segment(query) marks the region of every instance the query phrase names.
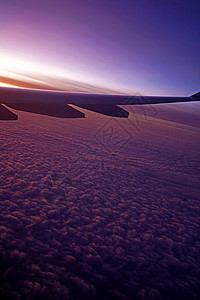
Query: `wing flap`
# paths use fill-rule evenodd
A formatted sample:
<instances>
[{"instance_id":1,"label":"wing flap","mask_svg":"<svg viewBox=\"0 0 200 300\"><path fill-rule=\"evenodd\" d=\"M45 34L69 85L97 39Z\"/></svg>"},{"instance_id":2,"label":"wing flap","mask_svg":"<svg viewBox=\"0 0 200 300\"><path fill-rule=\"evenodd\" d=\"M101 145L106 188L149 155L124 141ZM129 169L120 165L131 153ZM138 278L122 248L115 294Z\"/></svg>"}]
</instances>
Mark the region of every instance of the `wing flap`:
<instances>
[{"instance_id":1,"label":"wing flap","mask_svg":"<svg viewBox=\"0 0 200 300\"><path fill-rule=\"evenodd\" d=\"M10 104L6 104L11 108L22 111L34 113L38 114L51 116L61 118L85 118L85 114L81 112L66 104L65 105L61 104L52 104L40 103L42 104L35 103L37 104L31 103L8 103Z\"/></svg>"},{"instance_id":2,"label":"wing flap","mask_svg":"<svg viewBox=\"0 0 200 300\"><path fill-rule=\"evenodd\" d=\"M95 112L105 115L111 116L115 117L128 118L129 114L129 112L120 107L116 106L117 105L113 105L103 104L104 105L96 104L85 104L77 105L77 104L75 105L81 108L89 110Z\"/></svg>"}]
</instances>

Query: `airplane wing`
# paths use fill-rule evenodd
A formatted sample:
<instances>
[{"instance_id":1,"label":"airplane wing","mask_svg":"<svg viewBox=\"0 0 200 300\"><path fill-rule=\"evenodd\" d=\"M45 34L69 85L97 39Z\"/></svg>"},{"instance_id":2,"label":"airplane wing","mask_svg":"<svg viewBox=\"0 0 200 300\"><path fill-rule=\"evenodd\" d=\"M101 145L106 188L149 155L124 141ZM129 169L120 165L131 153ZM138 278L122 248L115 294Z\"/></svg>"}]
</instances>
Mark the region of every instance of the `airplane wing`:
<instances>
[{"instance_id":1,"label":"airplane wing","mask_svg":"<svg viewBox=\"0 0 200 300\"><path fill-rule=\"evenodd\" d=\"M90 94L88 93L75 93L63 91L54 91L34 89L15 88L5 87L0 87L0 120L17 120L19 117L4 106L5 105L10 108L17 110L63 118L85 118L85 114L69 105L72 104L77 107L92 111L109 116L117 117L128 118L129 112L117 105L145 105L161 103L186 102L195 101L200 101L200 92L188 97L146 96L136 95L132 96L124 95Z\"/></svg>"}]
</instances>

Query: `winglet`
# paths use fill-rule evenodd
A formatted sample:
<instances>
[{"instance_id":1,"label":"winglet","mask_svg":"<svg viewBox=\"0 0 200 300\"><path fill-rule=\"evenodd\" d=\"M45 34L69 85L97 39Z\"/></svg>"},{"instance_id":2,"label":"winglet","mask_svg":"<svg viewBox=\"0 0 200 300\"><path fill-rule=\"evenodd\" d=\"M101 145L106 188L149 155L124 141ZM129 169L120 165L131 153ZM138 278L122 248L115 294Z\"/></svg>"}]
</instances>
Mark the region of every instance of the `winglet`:
<instances>
[{"instance_id":1,"label":"winglet","mask_svg":"<svg viewBox=\"0 0 200 300\"><path fill-rule=\"evenodd\" d=\"M195 99L200 100L200 92L198 92L190 96L191 97Z\"/></svg>"}]
</instances>

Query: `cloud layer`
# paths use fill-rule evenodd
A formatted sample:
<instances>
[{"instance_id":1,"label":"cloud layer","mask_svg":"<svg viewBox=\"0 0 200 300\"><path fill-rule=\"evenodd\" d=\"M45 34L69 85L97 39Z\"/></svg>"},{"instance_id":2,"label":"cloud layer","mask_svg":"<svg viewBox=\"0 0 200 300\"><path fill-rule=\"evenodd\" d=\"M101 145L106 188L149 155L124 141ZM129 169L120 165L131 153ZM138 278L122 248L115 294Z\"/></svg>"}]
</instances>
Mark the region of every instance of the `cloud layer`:
<instances>
[{"instance_id":1,"label":"cloud layer","mask_svg":"<svg viewBox=\"0 0 200 300\"><path fill-rule=\"evenodd\" d=\"M132 119L108 123L114 129L109 139L99 131L99 127L105 131L108 118L89 113L87 123L80 120L59 120L48 117L33 116L27 113L21 113L20 122L1 122L0 183L0 200L1 211L0 220L0 262L1 294L9 299L160 299L198 299L200 295L200 267L199 262L200 236L200 217L198 179L200 170L199 157L199 133L141 120L139 125ZM127 143L122 142L119 148L122 136L127 138Z\"/></svg>"}]
</instances>

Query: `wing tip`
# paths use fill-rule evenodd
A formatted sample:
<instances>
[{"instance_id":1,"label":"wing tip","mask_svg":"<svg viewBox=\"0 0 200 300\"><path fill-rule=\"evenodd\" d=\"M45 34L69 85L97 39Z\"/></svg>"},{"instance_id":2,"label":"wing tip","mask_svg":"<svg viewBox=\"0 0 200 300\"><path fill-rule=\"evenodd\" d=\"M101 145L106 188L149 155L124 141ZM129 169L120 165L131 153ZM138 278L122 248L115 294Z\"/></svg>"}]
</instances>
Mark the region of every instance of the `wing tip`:
<instances>
[{"instance_id":1,"label":"wing tip","mask_svg":"<svg viewBox=\"0 0 200 300\"><path fill-rule=\"evenodd\" d=\"M0 104L0 120L7 120L5 121L12 120L18 120L18 115L14 113L8 109L4 106Z\"/></svg>"}]
</instances>

